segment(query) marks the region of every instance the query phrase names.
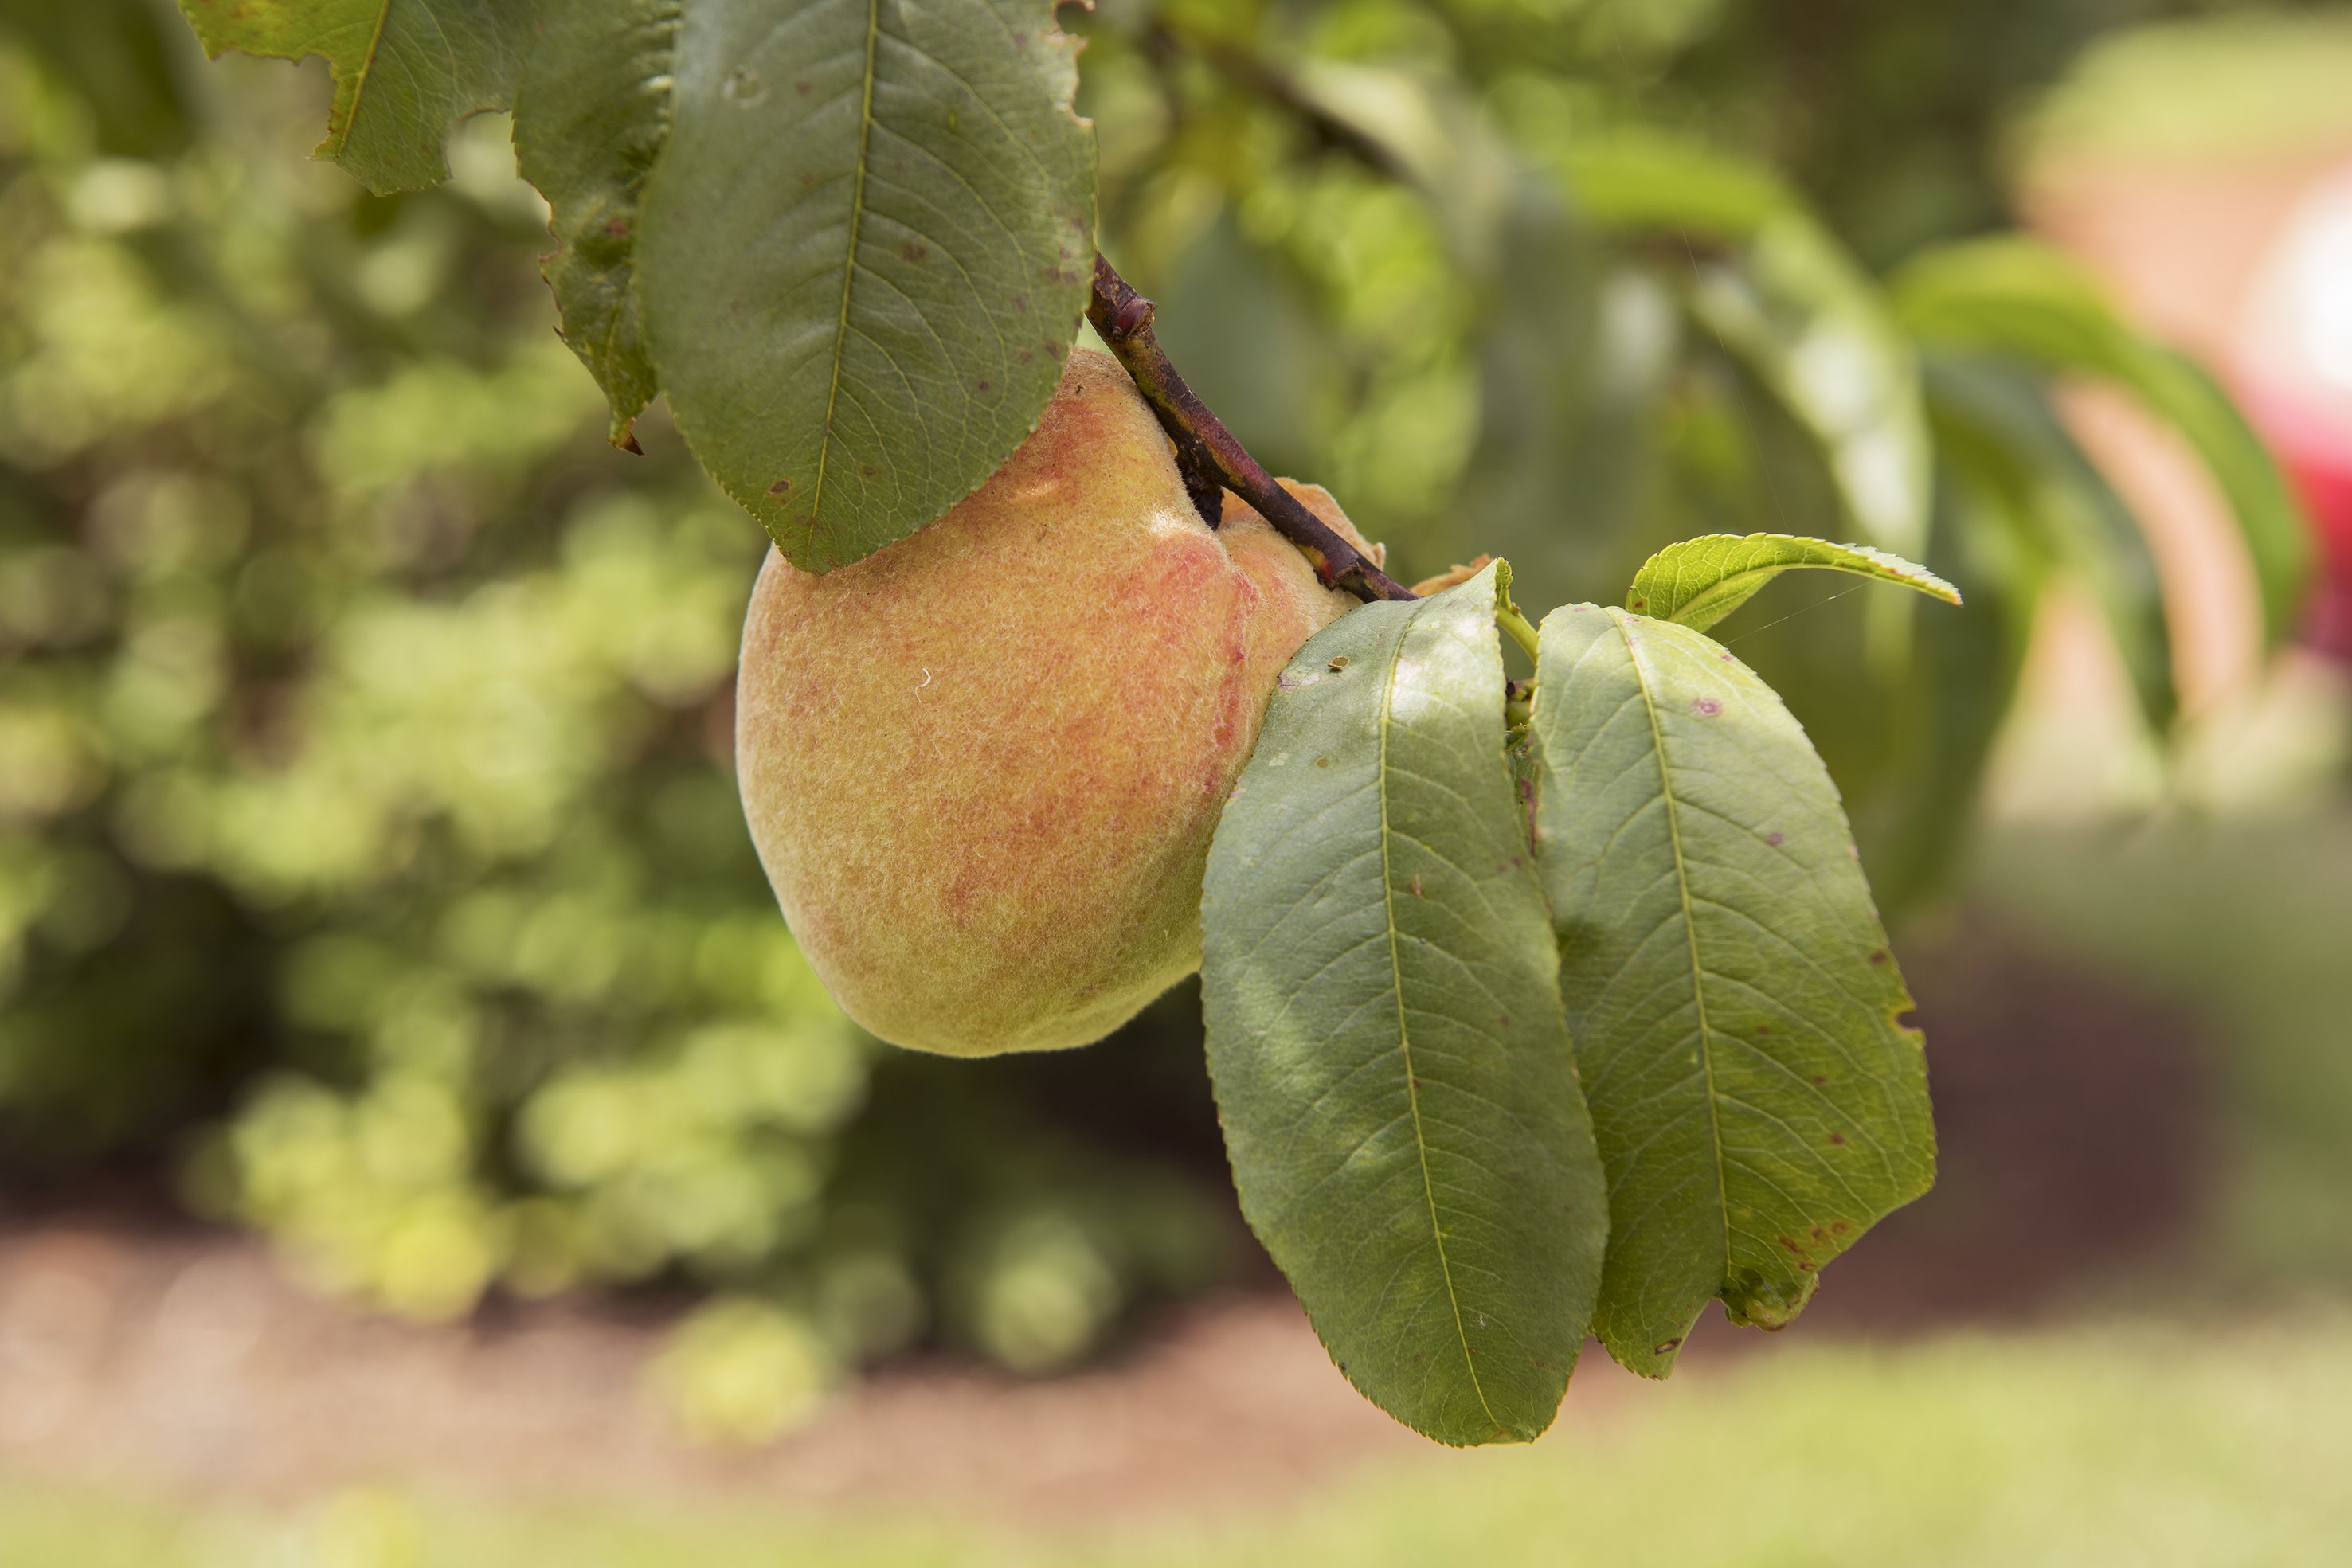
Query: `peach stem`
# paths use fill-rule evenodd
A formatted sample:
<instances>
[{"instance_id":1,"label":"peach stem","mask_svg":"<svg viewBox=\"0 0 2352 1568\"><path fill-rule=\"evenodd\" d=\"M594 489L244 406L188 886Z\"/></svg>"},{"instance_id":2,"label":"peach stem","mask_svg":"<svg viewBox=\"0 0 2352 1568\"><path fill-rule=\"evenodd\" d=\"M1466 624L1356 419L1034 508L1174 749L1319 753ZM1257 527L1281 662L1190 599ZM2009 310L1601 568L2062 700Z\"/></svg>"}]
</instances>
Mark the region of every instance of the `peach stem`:
<instances>
[{"instance_id":1,"label":"peach stem","mask_svg":"<svg viewBox=\"0 0 2352 1568\"><path fill-rule=\"evenodd\" d=\"M1152 329L1154 305L1140 296L1097 253L1087 316L1100 338L1127 370L1174 444L1188 491L1205 520L1216 527L1223 508L1216 490L1227 488L1251 505L1273 527L1307 554L1325 584L1342 589L1365 601L1411 601L1418 596L1394 580L1279 486L1187 385L1158 344Z\"/></svg>"}]
</instances>

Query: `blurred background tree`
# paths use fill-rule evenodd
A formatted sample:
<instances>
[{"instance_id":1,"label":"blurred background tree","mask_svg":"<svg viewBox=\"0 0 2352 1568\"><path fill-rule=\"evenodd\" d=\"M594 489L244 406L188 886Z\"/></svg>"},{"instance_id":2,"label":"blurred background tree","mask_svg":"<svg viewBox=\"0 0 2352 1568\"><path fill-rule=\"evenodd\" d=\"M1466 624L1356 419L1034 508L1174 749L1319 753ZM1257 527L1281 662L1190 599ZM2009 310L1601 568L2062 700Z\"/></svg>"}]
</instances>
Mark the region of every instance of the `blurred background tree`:
<instances>
[{"instance_id":1,"label":"blurred background tree","mask_svg":"<svg viewBox=\"0 0 2352 1568\"><path fill-rule=\"evenodd\" d=\"M749 850L729 774L733 641L763 538L703 479L657 414L623 457L527 264L547 235L494 116L462 129L445 187L384 199L301 157L321 123L325 73L232 57L208 67L170 7L145 0L0 4L0 1183L27 1195L110 1191L262 1228L319 1286L430 1320L586 1285L712 1294L663 1372L699 1429L756 1437L863 1363L926 1342L1041 1372L1084 1359L1139 1307L1261 1268L1231 1209L1190 996L1180 991L1098 1050L974 1068L885 1052L844 1022L798 960ZM1082 106L1099 129L1103 246L1160 306L1162 340L1208 400L1274 469L1326 481L1410 578L1483 549L1511 556L1530 605L1610 596L1657 543L1703 530L1859 533L1881 513L1937 523L1928 559L1969 591L1969 615L1893 622L1830 589L1741 646L1806 720L1848 794L1874 876L1897 911L1927 908L1948 873L2048 580L2087 583L2135 685L2148 743L2174 719L2166 609L2132 519L2052 414L2041 367L1981 362L1937 336L1936 306L1983 294L1982 256L1934 248L2009 225L2002 125L2103 28L2211 6L2127 0L1858 5L1637 0L1105 0L1087 17ZM1788 352L1824 320L1860 355L1861 423L1825 413ZM2264 464L2234 498L2257 555L2292 514Z\"/></svg>"}]
</instances>

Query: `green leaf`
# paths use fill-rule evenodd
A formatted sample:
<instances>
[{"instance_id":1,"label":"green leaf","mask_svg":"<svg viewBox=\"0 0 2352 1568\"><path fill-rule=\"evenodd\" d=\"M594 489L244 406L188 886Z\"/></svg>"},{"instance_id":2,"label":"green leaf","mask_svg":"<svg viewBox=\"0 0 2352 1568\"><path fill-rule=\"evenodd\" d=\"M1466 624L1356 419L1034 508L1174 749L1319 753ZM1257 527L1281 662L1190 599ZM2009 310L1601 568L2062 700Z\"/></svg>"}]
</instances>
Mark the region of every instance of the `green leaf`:
<instances>
[{"instance_id":1,"label":"green leaf","mask_svg":"<svg viewBox=\"0 0 2352 1568\"><path fill-rule=\"evenodd\" d=\"M2034 376L2014 365L1981 356L1939 353L1927 366L1932 418L1954 476L2019 531L2029 549L2063 570L2095 601L2147 725L2159 736L2168 729L2178 711L2168 615L2158 568L2144 534L2128 507L2076 443Z\"/></svg>"},{"instance_id":2,"label":"green leaf","mask_svg":"<svg viewBox=\"0 0 2352 1568\"><path fill-rule=\"evenodd\" d=\"M1503 673L1495 615L1507 571L1495 566L1429 600L1364 606L1312 638L1280 678L1258 745L1223 814L1210 857L1202 906L1209 1061L1244 1213L1294 1286L1334 1361L1368 1397L1414 1429L1454 1445L1532 1439L1551 1422L1584 1335L1606 1240L1606 1197L1555 984L1557 958L1504 748Z\"/></svg>"},{"instance_id":3,"label":"green leaf","mask_svg":"<svg viewBox=\"0 0 2352 1568\"><path fill-rule=\"evenodd\" d=\"M1636 575L1626 596L1628 610L1704 632L1740 607L1772 579L1787 570L1802 567L1838 570L1908 587L1955 606L1962 601L1957 589L1925 568L1870 547L1840 545L1794 536L1767 533L1745 536L1710 535L1678 542L1651 556Z\"/></svg>"},{"instance_id":4,"label":"green leaf","mask_svg":"<svg viewBox=\"0 0 2352 1568\"><path fill-rule=\"evenodd\" d=\"M1715 265L1705 268L1688 296L1692 312L1820 447L1852 526L1873 545L1914 557L1925 554L1931 512L1931 457L1916 357L1874 282L1811 218L1793 213L1773 219L1759 229L1738 266Z\"/></svg>"},{"instance_id":5,"label":"green leaf","mask_svg":"<svg viewBox=\"0 0 2352 1568\"><path fill-rule=\"evenodd\" d=\"M2171 424L2210 469L2238 526L2256 577L2267 643L2273 647L2294 631L2310 567L2310 533L2290 487L2268 452L2227 395L2194 361L2137 332L2117 314L2096 281L2069 257L2028 239L2002 238L1951 246L1923 255L1904 268L1893 286L1898 313L1909 330L1923 341L1946 348L2014 358L2043 371L2105 379L2136 396L2157 418Z\"/></svg>"},{"instance_id":6,"label":"green leaf","mask_svg":"<svg viewBox=\"0 0 2352 1568\"><path fill-rule=\"evenodd\" d=\"M451 123L473 112L506 107L532 7L505 0L180 0L181 9L212 57L230 50L295 60L314 53L326 57L336 85L326 135L313 155L334 161L376 193L428 187L447 176L444 145Z\"/></svg>"},{"instance_id":7,"label":"green leaf","mask_svg":"<svg viewBox=\"0 0 2352 1568\"><path fill-rule=\"evenodd\" d=\"M634 281L640 190L666 137L679 8L675 0L540 0L540 31L519 72L513 137L521 172L550 201L558 249L541 262L562 314L563 337L593 374L613 405L612 440L629 445L631 423L658 390L658 378L646 347Z\"/></svg>"},{"instance_id":8,"label":"green leaf","mask_svg":"<svg viewBox=\"0 0 2352 1568\"><path fill-rule=\"evenodd\" d=\"M1775 219L1801 210L1801 205L1773 172L1684 138L1647 129L1624 128L1580 139L1565 156L1563 171L1583 216L1611 228L1669 230L1676 236L1716 243L1745 241Z\"/></svg>"},{"instance_id":9,"label":"green leaf","mask_svg":"<svg viewBox=\"0 0 2352 1568\"><path fill-rule=\"evenodd\" d=\"M441 146L453 118L515 100L515 142L525 172L551 201L558 248L545 262L568 340L611 399L617 444L657 390L666 392L698 459L802 567L818 571L858 559L925 526L983 482L1027 435L1051 394L1088 294L1094 224L1092 129L1074 114L1076 43L1055 28L1053 0L815 0L782 10L747 0L183 0L208 49L329 57L339 89L322 152L380 191L428 185L446 174Z\"/></svg>"},{"instance_id":10,"label":"green leaf","mask_svg":"<svg viewBox=\"0 0 2352 1568\"><path fill-rule=\"evenodd\" d=\"M1801 728L1769 686L1702 633L1610 607L1558 610L1543 622L1532 739L1538 768L1535 849L1561 951L1561 988L1611 1192L1612 1238L1593 1330L1614 1358L1642 1375L1665 1375L1704 1303L1719 1295L1733 1321L1778 1328L1801 1310L1825 1266L1881 1216L1925 1192L1932 1181L1933 1137L1919 1038L1897 1020L1911 1005L1865 885L1833 785Z\"/></svg>"},{"instance_id":11,"label":"green leaf","mask_svg":"<svg viewBox=\"0 0 2352 1568\"><path fill-rule=\"evenodd\" d=\"M698 456L800 567L819 571L858 559L924 526L980 485L1026 436L1051 393L1089 290L1093 221L1092 131L1073 114L1074 42L1055 29L1051 0L816 0L784 9L750 0L701 0L688 8L677 37L670 136L643 186L637 261L646 329L671 404Z\"/></svg>"}]
</instances>

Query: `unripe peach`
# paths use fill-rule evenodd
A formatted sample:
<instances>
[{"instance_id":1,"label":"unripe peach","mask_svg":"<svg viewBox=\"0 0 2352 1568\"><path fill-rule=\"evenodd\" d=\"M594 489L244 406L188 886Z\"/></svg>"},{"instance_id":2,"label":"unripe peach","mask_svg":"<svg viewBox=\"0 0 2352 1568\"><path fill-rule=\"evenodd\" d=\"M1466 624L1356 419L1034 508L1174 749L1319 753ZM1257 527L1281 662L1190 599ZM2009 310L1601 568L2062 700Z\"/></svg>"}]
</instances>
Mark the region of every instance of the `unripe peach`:
<instances>
[{"instance_id":1,"label":"unripe peach","mask_svg":"<svg viewBox=\"0 0 2352 1568\"><path fill-rule=\"evenodd\" d=\"M1202 873L1219 812L1254 745L1276 677L1296 648L1354 601L1320 585L1306 558L1248 507L1228 498L1222 528L1206 527L1185 492L1167 439L1122 368L1102 352L1075 350L1036 431L980 490L919 533L858 562L814 576L770 553L751 598L737 686L739 783L752 836L788 923L815 971L851 1017L885 1040L967 1057L1081 1045L1107 1034L1199 964ZM1300 486L1293 493L1344 536L1355 534L1326 492Z\"/></svg>"}]
</instances>

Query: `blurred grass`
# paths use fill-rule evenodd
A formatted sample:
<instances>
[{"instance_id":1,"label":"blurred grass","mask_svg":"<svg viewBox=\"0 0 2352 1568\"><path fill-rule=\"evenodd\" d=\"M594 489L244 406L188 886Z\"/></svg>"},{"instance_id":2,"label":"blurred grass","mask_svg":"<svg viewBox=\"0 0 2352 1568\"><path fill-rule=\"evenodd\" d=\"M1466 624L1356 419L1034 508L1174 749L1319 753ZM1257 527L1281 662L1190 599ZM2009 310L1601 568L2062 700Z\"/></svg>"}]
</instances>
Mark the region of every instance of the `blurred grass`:
<instances>
[{"instance_id":1,"label":"blurred grass","mask_svg":"<svg viewBox=\"0 0 2352 1568\"><path fill-rule=\"evenodd\" d=\"M267 1562L304 1568L474 1568L557 1562L577 1568L826 1564L830 1568L1174 1568L1182 1565L1584 1564L1937 1568L1940 1565L2300 1565L2338 1563L2352 1534L2352 1315L2328 1311L2210 1329L2084 1326L2009 1338L1974 1334L1893 1348L1784 1347L1739 1364L1692 1366L1674 1383L1625 1400L1572 1396L1557 1436L1532 1449L1447 1453L1373 1471L1270 1516L1219 1512L1211 1499L1189 1520L1045 1537L949 1516L872 1523L677 1505L667 1513L472 1508L358 1490L283 1516L224 1508L181 1510L0 1485L0 1568L202 1568Z\"/></svg>"}]
</instances>

